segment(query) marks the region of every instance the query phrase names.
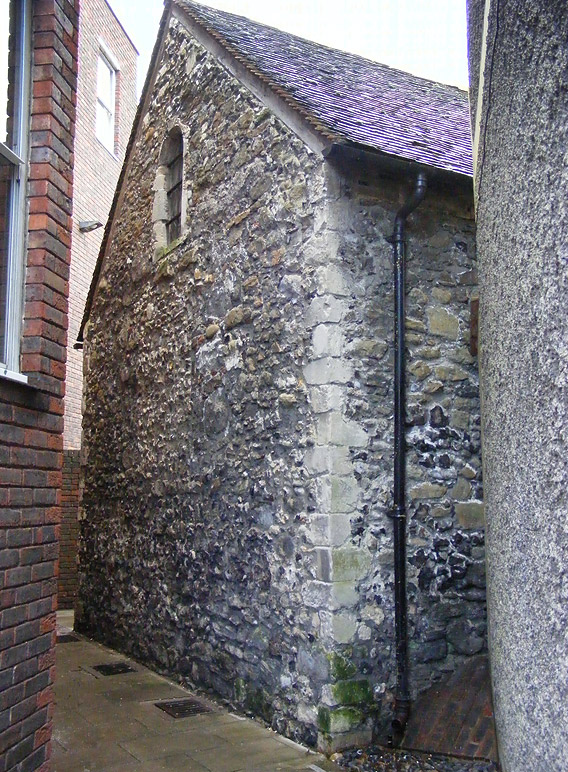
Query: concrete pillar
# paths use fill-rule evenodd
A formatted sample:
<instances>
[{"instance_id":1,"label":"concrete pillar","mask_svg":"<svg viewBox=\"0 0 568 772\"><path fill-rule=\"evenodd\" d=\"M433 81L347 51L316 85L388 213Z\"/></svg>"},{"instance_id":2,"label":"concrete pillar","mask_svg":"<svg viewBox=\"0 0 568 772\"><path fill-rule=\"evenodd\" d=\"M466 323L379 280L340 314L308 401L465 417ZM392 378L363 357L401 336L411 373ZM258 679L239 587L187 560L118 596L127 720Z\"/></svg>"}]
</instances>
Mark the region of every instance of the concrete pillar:
<instances>
[{"instance_id":1,"label":"concrete pillar","mask_svg":"<svg viewBox=\"0 0 568 772\"><path fill-rule=\"evenodd\" d=\"M503 772L560 772L568 767L568 84L568 6L564 0L468 0L478 251L480 263L480 327L484 478L487 526L489 638L496 718Z\"/></svg>"}]
</instances>

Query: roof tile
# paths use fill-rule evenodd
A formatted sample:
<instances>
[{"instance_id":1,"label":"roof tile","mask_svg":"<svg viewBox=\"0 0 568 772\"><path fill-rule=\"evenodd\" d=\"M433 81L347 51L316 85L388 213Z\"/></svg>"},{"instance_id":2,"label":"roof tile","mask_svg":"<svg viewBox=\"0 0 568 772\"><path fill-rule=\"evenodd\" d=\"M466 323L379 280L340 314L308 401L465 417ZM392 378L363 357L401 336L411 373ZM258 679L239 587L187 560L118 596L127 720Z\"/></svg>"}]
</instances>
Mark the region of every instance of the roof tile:
<instances>
[{"instance_id":1,"label":"roof tile","mask_svg":"<svg viewBox=\"0 0 568 772\"><path fill-rule=\"evenodd\" d=\"M472 155L467 92L451 86L430 81L367 59L318 44L230 13L223 12L186 0L173 1L212 34L255 73L259 73L276 89L290 95L313 125L323 125L329 135L340 141L362 145L368 148L422 164L468 176L472 176Z\"/></svg>"}]
</instances>

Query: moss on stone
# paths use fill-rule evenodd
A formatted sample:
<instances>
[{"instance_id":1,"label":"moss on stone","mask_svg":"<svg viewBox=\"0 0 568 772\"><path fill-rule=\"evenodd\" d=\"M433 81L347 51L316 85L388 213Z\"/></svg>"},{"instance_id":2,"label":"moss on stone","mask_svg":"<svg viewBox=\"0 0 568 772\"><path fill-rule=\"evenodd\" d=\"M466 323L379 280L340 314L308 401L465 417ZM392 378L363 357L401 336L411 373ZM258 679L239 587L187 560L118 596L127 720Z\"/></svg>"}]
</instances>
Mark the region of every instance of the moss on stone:
<instances>
[{"instance_id":1,"label":"moss on stone","mask_svg":"<svg viewBox=\"0 0 568 772\"><path fill-rule=\"evenodd\" d=\"M246 686L243 678L237 678L234 682L234 698L237 704L241 704L245 702L246 696Z\"/></svg>"},{"instance_id":2,"label":"moss on stone","mask_svg":"<svg viewBox=\"0 0 568 772\"><path fill-rule=\"evenodd\" d=\"M254 125L258 126L265 120L270 117L271 113L270 108L265 107L258 113L254 120Z\"/></svg>"},{"instance_id":3,"label":"moss on stone","mask_svg":"<svg viewBox=\"0 0 568 772\"><path fill-rule=\"evenodd\" d=\"M273 707L267 694L260 688L256 688L252 689L247 689L245 704L246 708L252 712L254 716L259 716L269 723L271 722L273 713L274 712Z\"/></svg>"},{"instance_id":4,"label":"moss on stone","mask_svg":"<svg viewBox=\"0 0 568 772\"><path fill-rule=\"evenodd\" d=\"M181 244L185 240L185 236L180 236L169 244L165 246L158 248L155 253L155 260L159 261L168 255Z\"/></svg>"},{"instance_id":5,"label":"moss on stone","mask_svg":"<svg viewBox=\"0 0 568 772\"><path fill-rule=\"evenodd\" d=\"M329 731L332 733L340 733L349 731L361 725L365 719L365 715L360 709L352 707L341 707L330 711L329 720Z\"/></svg>"},{"instance_id":6,"label":"moss on stone","mask_svg":"<svg viewBox=\"0 0 568 772\"><path fill-rule=\"evenodd\" d=\"M373 692L367 679L360 679L358 680L345 680L339 681L332 686L332 694L339 704L345 706L371 704L373 701Z\"/></svg>"},{"instance_id":7,"label":"moss on stone","mask_svg":"<svg viewBox=\"0 0 568 772\"><path fill-rule=\"evenodd\" d=\"M270 724L274 710L269 696L264 690L246 682L243 678L240 677L235 679L233 686L233 695L236 703L243 706L255 716L260 716Z\"/></svg>"},{"instance_id":8,"label":"moss on stone","mask_svg":"<svg viewBox=\"0 0 568 772\"><path fill-rule=\"evenodd\" d=\"M329 708L322 706L318 710L318 727L322 732L329 733L330 729L330 712Z\"/></svg>"},{"instance_id":9,"label":"moss on stone","mask_svg":"<svg viewBox=\"0 0 568 772\"><path fill-rule=\"evenodd\" d=\"M157 282L171 278L174 276L174 270L169 257L164 257L158 264L154 278L154 281Z\"/></svg>"},{"instance_id":10,"label":"moss on stone","mask_svg":"<svg viewBox=\"0 0 568 772\"><path fill-rule=\"evenodd\" d=\"M334 680L341 681L351 678L357 671L357 667L346 657L336 652L334 652L328 655L328 659L330 663L331 673Z\"/></svg>"}]
</instances>

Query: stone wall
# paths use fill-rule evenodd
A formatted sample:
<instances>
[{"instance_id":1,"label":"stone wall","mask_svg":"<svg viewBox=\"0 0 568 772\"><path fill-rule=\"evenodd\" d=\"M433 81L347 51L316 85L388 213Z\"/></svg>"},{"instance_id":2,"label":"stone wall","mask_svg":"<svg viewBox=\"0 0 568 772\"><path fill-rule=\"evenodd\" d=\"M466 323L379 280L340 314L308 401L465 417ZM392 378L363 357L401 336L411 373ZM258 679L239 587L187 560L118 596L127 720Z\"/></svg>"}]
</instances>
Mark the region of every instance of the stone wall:
<instances>
[{"instance_id":1,"label":"stone wall","mask_svg":"<svg viewBox=\"0 0 568 772\"><path fill-rule=\"evenodd\" d=\"M334 169L293 134L173 21L148 114L143 120L87 333L85 454L86 458L78 627L166 671L208 687L270 721L276 729L328 749L370 739L375 716L384 728L394 683L391 524L387 514L392 477L392 280L390 234L395 213L407 191L405 182L376 179L376 173ZM413 679L415 691L484 646L484 624L477 384L475 362L468 352L469 300L475 282L471 194L437 187L421 210L411 231L409 294L410 383L409 388L409 486L412 499L410 595ZM184 134L185 231L165 249L155 243L157 173L162 143L176 124Z\"/></svg>"},{"instance_id":2,"label":"stone wall","mask_svg":"<svg viewBox=\"0 0 568 772\"><path fill-rule=\"evenodd\" d=\"M322 160L314 155L174 23L156 85L152 111L144 120L127 183L125 202L109 252L88 332L85 431L86 472L82 532L80 629L90 631L164 670L186 676L231 698L240 698L264 717L296 715L291 703L298 699L314 705L313 683L295 670L299 648L308 653L317 633L300 596L310 562L301 529L316 498L301 461L311 439L313 420L301 371L311 339L303 321L314 283L304 270L305 245L314 238L316 205L323 195ZM186 231L179 240L156 255L152 226L155 180L161 145L172 125L179 124L185 138ZM293 679L298 697L289 697Z\"/></svg>"}]
</instances>

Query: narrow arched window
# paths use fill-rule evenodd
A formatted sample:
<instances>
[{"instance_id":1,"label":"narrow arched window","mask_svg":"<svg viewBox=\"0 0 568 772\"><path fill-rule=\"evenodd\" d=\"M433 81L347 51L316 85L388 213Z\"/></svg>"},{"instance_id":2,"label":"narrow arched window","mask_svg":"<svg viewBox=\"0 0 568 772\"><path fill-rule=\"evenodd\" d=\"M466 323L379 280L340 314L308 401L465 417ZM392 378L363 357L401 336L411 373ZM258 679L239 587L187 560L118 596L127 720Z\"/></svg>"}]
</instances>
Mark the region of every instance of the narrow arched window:
<instances>
[{"instance_id":1,"label":"narrow arched window","mask_svg":"<svg viewBox=\"0 0 568 772\"><path fill-rule=\"evenodd\" d=\"M179 129L173 129L167 140L167 155L163 164L167 166L166 185L168 212L169 217L166 223L167 241L171 243L181 235L181 212L183 177L183 138Z\"/></svg>"},{"instance_id":2,"label":"narrow arched window","mask_svg":"<svg viewBox=\"0 0 568 772\"><path fill-rule=\"evenodd\" d=\"M154 188L156 193L154 209L154 226L159 247L169 245L182 235L183 169L183 136L179 127L174 127L168 135L162 146L159 160L160 164L156 177Z\"/></svg>"}]
</instances>

